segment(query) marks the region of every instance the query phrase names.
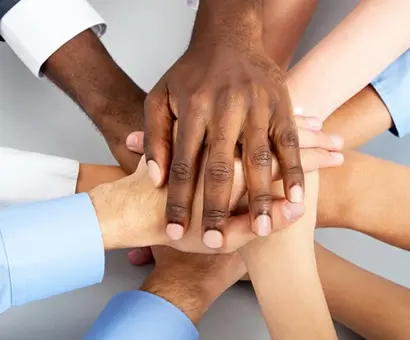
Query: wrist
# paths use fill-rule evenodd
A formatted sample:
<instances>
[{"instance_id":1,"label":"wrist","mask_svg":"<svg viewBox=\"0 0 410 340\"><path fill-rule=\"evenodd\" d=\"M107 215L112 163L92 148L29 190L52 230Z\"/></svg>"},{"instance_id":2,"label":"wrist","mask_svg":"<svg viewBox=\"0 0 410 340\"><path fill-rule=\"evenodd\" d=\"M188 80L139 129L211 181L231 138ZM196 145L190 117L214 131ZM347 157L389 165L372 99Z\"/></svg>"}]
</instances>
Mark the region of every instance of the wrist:
<instances>
[{"instance_id":1,"label":"wrist","mask_svg":"<svg viewBox=\"0 0 410 340\"><path fill-rule=\"evenodd\" d=\"M257 48L263 50L263 19L262 0L228 0L224 1L214 0L201 0L192 34L190 47L203 44L215 46L220 44L241 50L245 50Z\"/></svg>"},{"instance_id":2,"label":"wrist","mask_svg":"<svg viewBox=\"0 0 410 340\"><path fill-rule=\"evenodd\" d=\"M137 247L142 247L156 245L165 244L168 240L160 222L160 214L156 213L155 204L152 200L153 195L139 187L139 179L132 175L116 182L103 184L91 190L89 195L97 216L105 250L123 249Z\"/></svg>"},{"instance_id":3,"label":"wrist","mask_svg":"<svg viewBox=\"0 0 410 340\"><path fill-rule=\"evenodd\" d=\"M204 286L201 281L193 280L192 279L186 280L166 270L159 270L155 269L145 281L140 289L160 297L171 303L179 309L195 324L197 324L217 297L210 293Z\"/></svg>"}]
</instances>

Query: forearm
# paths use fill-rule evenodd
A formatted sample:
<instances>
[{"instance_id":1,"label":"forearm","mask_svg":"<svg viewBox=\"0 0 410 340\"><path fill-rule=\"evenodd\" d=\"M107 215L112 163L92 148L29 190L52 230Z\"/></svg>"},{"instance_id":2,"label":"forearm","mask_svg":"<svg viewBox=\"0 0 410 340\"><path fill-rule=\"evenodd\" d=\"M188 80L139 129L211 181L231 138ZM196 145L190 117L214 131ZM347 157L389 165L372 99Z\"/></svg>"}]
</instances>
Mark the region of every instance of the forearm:
<instances>
[{"instance_id":1,"label":"forearm","mask_svg":"<svg viewBox=\"0 0 410 340\"><path fill-rule=\"evenodd\" d=\"M145 98L145 92L139 88L115 62L109 54L100 40L90 29L77 36L57 50L45 63L42 68L42 72L62 90L74 100L89 116L104 135L106 139L113 138L118 138L117 132L121 131L124 135L124 141L129 133L137 129L143 130L143 102Z\"/></svg>"},{"instance_id":2,"label":"forearm","mask_svg":"<svg viewBox=\"0 0 410 340\"><path fill-rule=\"evenodd\" d=\"M308 207L304 216L291 227L274 233L266 239L258 239L243 248L241 252L253 284L272 338L279 339L330 339L335 338L335 333L321 286L316 266L313 244L313 228L309 224L314 224L315 218L316 189L318 177L316 173L307 175L307 188L306 200Z\"/></svg>"},{"instance_id":3,"label":"forearm","mask_svg":"<svg viewBox=\"0 0 410 340\"><path fill-rule=\"evenodd\" d=\"M321 170L318 216L318 226L328 226L354 229L388 243L404 249L410 249L410 236L409 227L410 216L408 205L410 198L410 193L408 180L410 172L408 167L370 156L350 151L345 153L345 162L340 168Z\"/></svg>"},{"instance_id":4,"label":"forearm","mask_svg":"<svg viewBox=\"0 0 410 340\"><path fill-rule=\"evenodd\" d=\"M317 0L292 0L288 1L272 0L263 0L263 40L266 52L285 72L291 61L297 46L310 21L313 14L317 6Z\"/></svg>"},{"instance_id":5,"label":"forearm","mask_svg":"<svg viewBox=\"0 0 410 340\"><path fill-rule=\"evenodd\" d=\"M410 47L410 34L408 16L410 9L410 2L405 0L389 1L390 0L380 1L367 0L361 2L354 11L290 71L288 77L289 90L294 104L303 107L306 113L318 115L324 120L337 108L372 81L379 73ZM325 95L326 100L322 100Z\"/></svg>"},{"instance_id":6,"label":"forearm","mask_svg":"<svg viewBox=\"0 0 410 340\"><path fill-rule=\"evenodd\" d=\"M371 85L366 86L366 87L340 107L327 118L323 125L323 131L331 135L336 135L341 136L344 140L344 149L355 149L369 141L369 140L391 128L393 122L388 109L383 102L379 95Z\"/></svg>"},{"instance_id":7,"label":"forearm","mask_svg":"<svg viewBox=\"0 0 410 340\"><path fill-rule=\"evenodd\" d=\"M80 164L77 182L76 189L76 193L87 192L99 185L102 184L116 181L123 178L127 175L125 171L121 168L117 166L112 166L89 164Z\"/></svg>"},{"instance_id":8,"label":"forearm","mask_svg":"<svg viewBox=\"0 0 410 340\"><path fill-rule=\"evenodd\" d=\"M410 290L405 288L362 269L344 260L316 243L316 255L320 277L326 297L332 316L338 321L344 324L368 340L396 339L402 339L410 337Z\"/></svg>"},{"instance_id":9,"label":"forearm","mask_svg":"<svg viewBox=\"0 0 410 340\"><path fill-rule=\"evenodd\" d=\"M211 0L201 0L192 34L191 44L201 44L202 41L211 38L215 44L222 42L225 46L239 48L244 52L245 49L255 45L262 48L263 20L263 0L229 0L225 1Z\"/></svg>"}]
</instances>

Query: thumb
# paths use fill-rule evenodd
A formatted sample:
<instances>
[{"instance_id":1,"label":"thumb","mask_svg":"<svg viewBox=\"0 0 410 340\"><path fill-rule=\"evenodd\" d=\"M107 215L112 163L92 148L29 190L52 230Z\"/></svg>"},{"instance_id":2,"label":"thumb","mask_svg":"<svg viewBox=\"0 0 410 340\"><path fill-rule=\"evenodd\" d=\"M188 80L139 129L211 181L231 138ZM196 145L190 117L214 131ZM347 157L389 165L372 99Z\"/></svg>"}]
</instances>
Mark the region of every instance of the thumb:
<instances>
[{"instance_id":1,"label":"thumb","mask_svg":"<svg viewBox=\"0 0 410 340\"><path fill-rule=\"evenodd\" d=\"M126 140L126 145L129 151L135 152L141 154L145 153L144 152L144 142L143 144L144 136L144 132L142 131L136 131L129 134Z\"/></svg>"}]
</instances>

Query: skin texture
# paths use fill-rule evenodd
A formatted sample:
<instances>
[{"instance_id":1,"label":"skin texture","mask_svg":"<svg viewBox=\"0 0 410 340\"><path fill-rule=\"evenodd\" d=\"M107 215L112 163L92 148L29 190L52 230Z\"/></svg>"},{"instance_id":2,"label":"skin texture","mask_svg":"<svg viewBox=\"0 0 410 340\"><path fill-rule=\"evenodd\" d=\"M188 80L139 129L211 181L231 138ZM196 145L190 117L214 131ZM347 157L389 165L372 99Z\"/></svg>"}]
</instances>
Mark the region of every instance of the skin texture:
<instances>
[{"instance_id":1,"label":"skin texture","mask_svg":"<svg viewBox=\"0 0 410 340\"><path fill-rule=\"evenodd\" d=\"M179 308L189 317L194 324L197 324L207 310L220 295L246 273L246 268L238 253L222 255L185 254L168 247L153 247L153 252L156 263L155 269L149 276L140 289L154 294L159 295Z\"/></svg>"},{"instance_id":2,"label":"skin texture","mask_svg":"<svg viewBox=\"0 0 410 340\"><path fill-rule=\"evenodd\" d=\"M104 136L112 153L123 168L129 173L135 170L141 156L128 150L126 146L126 138L133 131L143 129L143 104L145 97L145 92L139 88L113 60L98 37L90 30L86 30L68 42L56 51L45 63L42 68L42 72L65 93L73 99L87 114Z\"/></svg>"},{"instance_id":3,"label":"skin texture","mask_svg":"<svg viewBox=\"0 0 410 340\"><path fill-rule=\"evenodd\" d=\"M194 204L196 218L192 229L187 232L186 237L179 241L170 241L162 227L165 223L165 214L160 213L165 207L166 188L155 190L147 174L148 170L145 164L140 164L135 173L116 182L101 185L91 191L90 195L96 209L100 224L106 249L123 248L161 244L167 244L187 252L214 253L225 252L231 252L241 246L248 239L248 235L244 238L234 232L219 249L212 249L205 246L201 241L202 230L201 225L201 219L198 215L202 214L202 198L204 187L205 165L203 161L202 174L199 178ZM335 157L336 153L326 151L327 146L335 147L330 139L318 131L311 131L301 128L308 146L314 148L303 149L304 166L307 171L311 171L323 166L338 166L344 160L340 157ZM232 198L232 205L239 200L245 190L241 163L236 161L235 171L238 175L237 180L240 186L234 183L235 193ZM273 208L276 213L275 219L286 220L282 217L286 213L288 220L293 218L289 211L293 211L293 203L279 201ZM271 171L274 178L281 178L277 161ZM307 119L300 118L301 125L306 124ZM275 225L283 225L284 223L275 220ZM299 209L296 213L304 212ZM282 211L286 207L287 211Z\"/></svg>"},{"instance_id":4,"label":"skin texture","mask_svg":"<svg viewBox=\"0 0 410 340\"><path fill-rule=\"evenodd\" d=\"M239 251L245 263L259 302L261 310L267 324L271 339L301 339L314 340L319 339L328 340L337 338L324 295L317 269L313 246L314 230L316 222L317 193L315 187L319 178L317 173L310 173L305 175L309 180L306 189L306 211L302 217L288 228L275 232L265 238L257 238L253 241L246 244ZM273 191L278 197L282 195L280 182L273 186Z\"/></svg>"},{"instance_id":5,"label":"skin texture","mask_svg":"<svg viewBox=\"0 0 410 340\"><path fill-rule=\"evenodd\" d=\"M188 227L191 216L192 204L202 151L203 143L208 146L203 209L204 241L223 232L229 215L229 202L233 181L234 150L237 146L241 151L248 187L251 226L256 233L265 235L272 230L270 207L273 199L270 189L271 150L275 151L282 171L286 196L291 202L298 203L303 201L304 180L299 151L298 137L292 114L293 110L281 68L265 51L263 39L263 19L264 1L236 0L221 1L203 0L200 4L190 44L186 52L159 81L148 95L146 102L145 131L145 144L149 172L154 184L159 188L168 180L169 187L166 212L168 236L175 240L181 239ZM171 159L171 147L173 124L177 118L179 127L176 146Z\"/></svg>"},{"instance_id":6,"label":"skin texture","mask_svg":"<svg viewBox=\"0 0 410 340\"><path fill-rule=\"evenodd\" d=\"M342 225L339 221L344 221L345 226L358 230L372 230L372 234L378 234L380 239L385 240L384 233L396 234L394 239L402 241L402 246L407 250L410 243L407 222L410 217L406 215L408 198L404 197L395 199L396 195L406 195L410 190L405 190L410 170L406 167L356 153L347 152L344 165L336 169L326 169L321 171L318 211L318 225ZM368 272L338 257L321 246L315 245L316 254L321 282L333 317L368 339L403 339L410 335L405 332L410 329L408 317L410 313L408 301L410 297L409 290ZM352 136L351 129L355 128L360 131L356 124L367 126L374 121L370 127L376 131L385 130L391 126L391 121L385 106L369 87L362 91L353 99L338 109L324 125L324 131L341 131L345 139L345 145L350 148L356 147L359 143L366 142L361 136ZM152 292L161 291L169 291L169 295L163 294L167 300L178 301L186 293L182 290L183 284L164 281L155 276L147 290ZM189 315L193 314L192 319L196 319L206 311L208 304L197 303L190 292L191 307L183 307L184 303L176 304ZM175 268L175 276L179 276L179 271L187 272L190 265L190 256L186 256L182 266L175 266L175 262L168 262L160 268L168 267L165 277ZM204 298L213 294L203 286L200 290L196 288L198 300L209 301ZM349 177L349 186L338 191L339 195L333 195L337 184ZM186 287L198 287L196 275L191 278L184 277ZM83 183L87 183L87 178L93 184L95 174L90 177L84 176ZM384 184L380 186L373 186L374 178ZM352 213L350 206L359 206ZM352 167L364 171L351 171ZM341 130L340 121L345 122ZM396 181L390 181L393 175ZM354 196L355 202L349 201ZM397 204L391 205L393 199ZM249 223L245 217L244 224ZM373 105L365 105L371 101ZM385 186L389 181L391 186ZM407 246L403 244L407 239Z\"/></svg>"},{"instance_id":7,"label":"skin texture","mask_svg":"<svg viewBox=\"0 0 410 340\"><path fill-rule=\"evenodd\" d=\"M366 86L380 73L410 47L410 33L408 15L410 11L410 2L406 0L363 0L335 29L314 48L288 73L287 80L289 90L294 105L301 106L308 115L316 115L324 120L340 106ZM327 100L320 100L325 95Z\"/></svg>"}]
</instances>

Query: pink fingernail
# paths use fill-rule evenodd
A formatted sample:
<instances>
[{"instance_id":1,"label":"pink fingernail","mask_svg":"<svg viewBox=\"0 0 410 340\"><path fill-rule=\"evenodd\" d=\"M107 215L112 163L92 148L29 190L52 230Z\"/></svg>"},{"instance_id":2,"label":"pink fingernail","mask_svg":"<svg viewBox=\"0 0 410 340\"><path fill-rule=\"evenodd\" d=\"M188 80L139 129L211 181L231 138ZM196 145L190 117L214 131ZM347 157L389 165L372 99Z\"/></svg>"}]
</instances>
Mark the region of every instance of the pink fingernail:
<instances>
[{"instance_id":1,"label":"pink fingernail","mask_svg":"<svg viewBox=\"0 0 410 340\"><path fill-rule=\"evenodd\" d=\"M148 169L148 173L150 177L153 182L155 187L159 187L161 183L161 175L159 167L156 162L155 162L151 160L147 162Z\"/></svg>"},{"instance_id":2,"label":"pink fingernail","mask_svg":"<svg viewBox=\"0 0 410 340\"><path fill-rule=\"evenodd\" d=\"M126 146L132 151L136 151L138 150L138 146L139 140L138 135L134 133L132 133L127 137L126 142Z\"/></svg>"},{"instance_id":3,"label":"pink fingernail","mask_svg":"<svg viewBox=\"0 0 410 340\"><path fill-rule=\"evenodd\" d=\"M215 249L221 248L223 245L223 237L222 233L216 230L209 230L204 233L203 240L203 242L208 248Z\"/></svg>"},{"instance_id":4,"label":"pink fingernail","mask_svg":"<svg viewBox=\"0 0 410 340\"><path fill-rule=\"evenodd\" d=\"M272 226L270 217L267 215L260 215L255 219L254 224L254 232L259 236L264 237L268 236L271 232L272 230Z\"/></svg>"},{"instance_id":5,"label":"pink fingernail","mask_svg":"<svg viewBox=\"0 0 410 340\"><path fill-rule=\"evenodd\" d=\"M283 212L286 219L290 221L297 219L303 215L305 210L305 207L303 203L296 203L286 202L283 207Z\"/></svg>"},{"instance_id":6,"label":"pink fingernail","mask_svg":"<svg viewBox=\"0 0 410 340\"><path fill-rule=\"evenodd\" d=\"M182 238L184 234L184 230L183 226L173 223L169 223L166 228L166 232L168 236L171 240L177 241L181 239L183 239Z\"/></svg>"},{"instance_id":7,"label":"pink fingernail","mask_svg":"<svg viewBox=\"0 0 410 340\"><path fill-rule=\"evenodd\" d=\"M302 187L298 185L294 185L290 190L290 201L293 203L299 203L303 202L304 197L304 193Z\"/></svg>"}]
</instances>

